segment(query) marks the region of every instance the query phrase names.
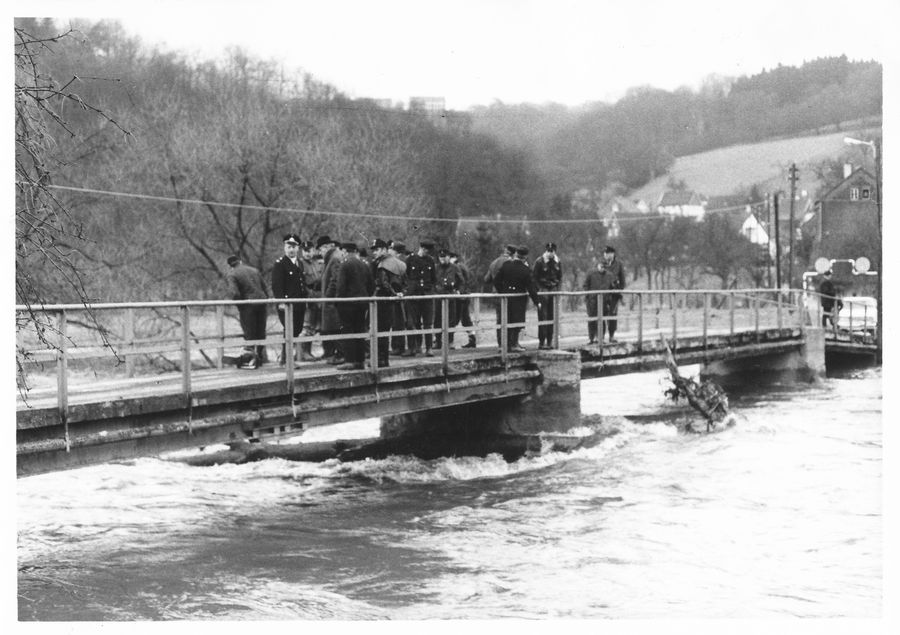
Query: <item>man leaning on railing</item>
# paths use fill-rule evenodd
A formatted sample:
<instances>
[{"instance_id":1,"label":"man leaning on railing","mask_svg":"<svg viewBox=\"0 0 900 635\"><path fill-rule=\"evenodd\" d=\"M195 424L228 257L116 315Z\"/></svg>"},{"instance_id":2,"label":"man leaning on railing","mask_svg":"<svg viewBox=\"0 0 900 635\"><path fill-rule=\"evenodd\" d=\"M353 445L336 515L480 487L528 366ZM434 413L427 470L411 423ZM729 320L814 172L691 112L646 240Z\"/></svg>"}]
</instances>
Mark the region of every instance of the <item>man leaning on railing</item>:
<instances>
[{"instance_id":1,"label":"man leaning on railing","mask_svg":"<svg viewBox=\"0 0 900 635\"><path fill-rule=\"evenodd\" d=\"M230 298L234 300L263 300L268 298L267 286L261 273L256 268L242 263L240 256L232 255L226 259L230 268L226 275ZM266 339L267 304L244 304L238 306L239 317L244 339L249 341ZM255 369L267 361L265 344L245 345L245 352L239 361L239 366L244 369Z\"/></svg>"},{"instance_id":2,"label":"man leaning on railing","mask_svg":"<svg viewBox=\"0 0 900 635\"><path fill-rule=\"evenodd\" d=\"M822 317L822 327L827 328L830 321L832 329L836 327L836 316L843 307L843 302L837 296L837 291L832 279L832 270L829 270L824 273L824 278L820 285L818 290L821 295Z\"/></svg>"}]
</instances>

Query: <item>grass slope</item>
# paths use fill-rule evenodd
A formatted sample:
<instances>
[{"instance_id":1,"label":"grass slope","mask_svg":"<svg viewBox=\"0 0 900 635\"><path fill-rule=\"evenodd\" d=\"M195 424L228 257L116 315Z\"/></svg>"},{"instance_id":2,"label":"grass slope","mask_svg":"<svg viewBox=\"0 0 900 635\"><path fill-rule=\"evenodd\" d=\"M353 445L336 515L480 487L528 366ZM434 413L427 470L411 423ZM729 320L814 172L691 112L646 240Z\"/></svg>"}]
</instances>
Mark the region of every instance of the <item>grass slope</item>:
<instances>
[{"instance_id":1,"label":"grass slope","mask_svg":"<svg viewBox=\"0 0 900 635\"><path fill-rule=\"evenodd\" d=\"M838 157L846 148L842 140L846 136L868 138L873 130L851 130L847 131L815 136L781 139L757 143L732 146L677 158L669 173L657 178L630 194L629 198L642 199L653 207L665 190L669 179L683 180L689 189L706 196L731 194L743 187L749 188L752 184L761 184L763 191L788 190L787 171L792 161L796 163L800 171L798 191L806 190L813 197L819 184L815 179L810 166L830 157Z\"/></svg>"}]
</instances>

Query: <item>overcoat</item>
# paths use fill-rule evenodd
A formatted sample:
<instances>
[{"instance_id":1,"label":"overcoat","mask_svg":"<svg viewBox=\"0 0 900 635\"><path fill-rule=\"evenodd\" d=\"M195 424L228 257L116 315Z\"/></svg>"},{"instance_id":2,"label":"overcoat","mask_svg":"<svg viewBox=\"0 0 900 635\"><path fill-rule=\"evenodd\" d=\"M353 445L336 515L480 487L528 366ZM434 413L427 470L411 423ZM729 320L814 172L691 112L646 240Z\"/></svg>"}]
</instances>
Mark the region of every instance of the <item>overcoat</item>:
<instances>
[{"instance_id":1,"label":"overcoat","mask_svg":"<svg viewBox=\"0 0 900 635\"><path fill-rule=\"evenodd\" d=\"M528 293L535 305L539 302L536 285L532 276L531 270L527 264L521 260L513 258L502 264L493 280L495 289L499 293ZM507 323L525 323L527 304L527 297L508 298Z\"/></svg>"},{"instance_id":2,"label":"overcoat","mask_svg":"<svg viewBox=\"0 0 900 635\"><path fill-rule=\"evenodd\" d=\"M342 262L340 258L334 256L334 250L327 252L325 259L325 266L322 279L322 293L323 297L337 297L337 284L338 272ZM327 333L336 333L340 331L341 322L334 303L325 303L323 307L321 331Z\"/></svg>"}]
</instances>

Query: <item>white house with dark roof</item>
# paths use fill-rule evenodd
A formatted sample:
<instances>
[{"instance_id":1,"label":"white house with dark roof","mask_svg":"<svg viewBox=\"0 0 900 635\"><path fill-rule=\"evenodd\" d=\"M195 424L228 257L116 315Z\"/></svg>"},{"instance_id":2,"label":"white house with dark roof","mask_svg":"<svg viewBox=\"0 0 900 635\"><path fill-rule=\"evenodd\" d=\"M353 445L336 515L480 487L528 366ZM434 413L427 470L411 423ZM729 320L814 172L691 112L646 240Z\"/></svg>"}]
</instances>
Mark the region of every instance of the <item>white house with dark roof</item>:
<instances>
[{"instance_id":1,"label":"white house with dark roof","mask_svg":"<svg viewBox=\"0 0 900 635\"><path fill-rule=\"evenodd\" d=\"M703 219L705 215L705 208L704 203L700 195L693 191L666 191L661 195L656 207L658 213L675 217L691 217L698 221Z\"/></svg>"}]
</instances>

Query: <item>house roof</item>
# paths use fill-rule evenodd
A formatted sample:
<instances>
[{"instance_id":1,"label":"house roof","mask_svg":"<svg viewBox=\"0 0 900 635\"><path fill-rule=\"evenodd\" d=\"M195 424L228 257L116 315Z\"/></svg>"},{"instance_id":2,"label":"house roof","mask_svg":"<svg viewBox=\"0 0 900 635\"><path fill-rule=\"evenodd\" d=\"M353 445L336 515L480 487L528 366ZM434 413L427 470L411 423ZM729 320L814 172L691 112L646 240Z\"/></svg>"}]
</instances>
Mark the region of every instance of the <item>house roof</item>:
<instances>
[{"instance_id":1,"label":"house roof","mask_svg":"<svg viewBox=\"0 0 900 635\"><path fill-rule=\"evenodd\" d=\"M875 184L875 177L863 167L856 167L850 174L828 190L825 194L821 196L819 200L827 200L834 192L842 187L854 178L859 178L859 176L864 176L871 180Z\"/></svg>"},{"instance_id":2,"label":"house roof","mask_svg":"<svg viewBox=\"0 0 900 635\"><path fill-rule=\"evenodd\" d=\"M645 213L646 210L641 209L639 200L631 200L623 196L614 196L608 200L599 208L597 213L599 218L604 219L611 219L614 215L621 214L626 214L631 215Z\"/></svg>"},{"instance_id":3,"label":"house roof","mask_svg":"<svg viewBox=\"0 0 900 635\"><path fill-rule=\"evenodd\" d=\"M657 207L681 206L694 205L700 205L701 201L699 195L693 191L670 191L663 192Z\"/></svg>"}]
</instances>

